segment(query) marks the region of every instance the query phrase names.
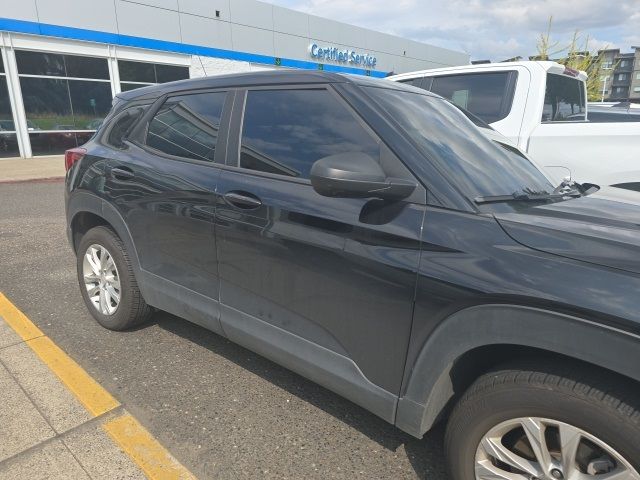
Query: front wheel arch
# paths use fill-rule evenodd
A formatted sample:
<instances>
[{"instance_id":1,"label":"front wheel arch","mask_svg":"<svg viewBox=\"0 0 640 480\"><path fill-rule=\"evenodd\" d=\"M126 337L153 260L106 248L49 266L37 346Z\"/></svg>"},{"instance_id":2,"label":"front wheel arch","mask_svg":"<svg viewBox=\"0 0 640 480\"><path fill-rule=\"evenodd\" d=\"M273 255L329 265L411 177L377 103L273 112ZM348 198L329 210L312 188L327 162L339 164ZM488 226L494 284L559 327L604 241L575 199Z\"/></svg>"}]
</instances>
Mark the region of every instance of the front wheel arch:
<instances>
[{"instance_id":1,"label":"front wheel arch","mask_svg":"<svg viewBox=\"0 0 640 480\"><path fill-rule=\"evenodd\" d=\"M452 403L477 377L496 365L524 356L540 358L549 357L563 358L586 363L640 383L640 374L635 367L640 361L639 337L635 335L577 317L536 308L513 305L494 304L471 307L453 314L438 327L425 343L412 368L399 400L395 424L403 430L419 438L435 424L448 410Z\"/></svg>"}]
</instances>

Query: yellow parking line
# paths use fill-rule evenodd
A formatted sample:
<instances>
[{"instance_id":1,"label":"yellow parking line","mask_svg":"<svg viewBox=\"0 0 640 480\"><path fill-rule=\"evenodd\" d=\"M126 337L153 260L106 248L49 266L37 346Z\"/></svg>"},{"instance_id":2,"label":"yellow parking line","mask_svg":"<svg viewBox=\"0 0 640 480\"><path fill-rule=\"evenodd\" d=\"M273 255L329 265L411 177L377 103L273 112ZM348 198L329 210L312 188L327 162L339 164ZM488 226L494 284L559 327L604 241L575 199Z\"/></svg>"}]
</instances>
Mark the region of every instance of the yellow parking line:
<instances>
[{"instance_id":1,"label":"yellow parking line","mask_svg":"<svg viewBox=\"0 0 640 480\"><path fill-rule=\"evenodd\" d=\"M59 378L93 416L99 416L119 406L119 402L114 398L102 387L80 366L57 346L16 307L0 292L0 315L41 359Z\"/></svg>"},{"instance_id":2,"label":"yellow parking line","mask_svg":"<svg viewBox=\"0 0 640 480\"><path fill-rule=\"evenodd\" d=\"M27 341L44 335L42 331L37 327L19 310L0 292L0 314L3 318L24 341Z\"/></svg>"},{"instance_id":3,"label":"yellow parking line","mask_svg":"<svg viewBox=\"0 0 640 480\"><path fill-rule=\"evenodd\" d=\"M25 342L76 397L90 413L97 417L119 406L119 402L99 384L79 365L65 353L0 292L0 316ZM195 480L194 476L171 455L131 414L126 413L103 424L104 429L114 441L139 467L151 480Z\"/></svg>"},{"instance_id":4,"label":"yellow parking line","mask_svg":"<svg viewBox=\"0 0 640 480\"><path fill-rule=\"evenodd\" d=\"M40 358L59 378L84 406L90 413L97 417L119 406L119 402L99 384L81 367L47 337L43 336L26 342Z\"/></svg>"},{"instance_id":5,"label":"yellow parking line","mask_svg":"<svg viewBox=\"0 0 640 480\"><path fill-rule=\"evenodd\" d=\"M166 449L139 423L131 415L127 414L116 418L104 424L103 427L112 438L141 469L151 480L190 480L195 478L188 470L174 459Z\"/></svg>"}]
</instances>

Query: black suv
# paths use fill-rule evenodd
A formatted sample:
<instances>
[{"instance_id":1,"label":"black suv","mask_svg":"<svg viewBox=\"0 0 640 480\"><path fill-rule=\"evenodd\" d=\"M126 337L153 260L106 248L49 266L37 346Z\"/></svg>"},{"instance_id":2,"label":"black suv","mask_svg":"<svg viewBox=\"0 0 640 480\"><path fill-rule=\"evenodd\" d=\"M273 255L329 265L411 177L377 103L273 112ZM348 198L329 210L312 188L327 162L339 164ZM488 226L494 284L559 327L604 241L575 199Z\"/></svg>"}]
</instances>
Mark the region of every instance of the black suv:
<instances>
[{"instance_id":1,"label":"black suv","mask_svg":"<svg viewBox=\"0 0 640 480\"><path fill-rule=\"evenodd\" d=\"M461 112L438 96L402 84L319 72L274 71L188 80L118 94L110 114L93 139L82 148L67 151L66 205L69 239L77 255L77 270L82 297L94 318L107 329L124 330L146 320L156 308L188 319L255 351L331 389L418 438L438 422L447 420L446 447L452 479L640 480L640 206L634 192L565 183L556 189L522 154L487 139Z\"/></svg>"}]
</instances>

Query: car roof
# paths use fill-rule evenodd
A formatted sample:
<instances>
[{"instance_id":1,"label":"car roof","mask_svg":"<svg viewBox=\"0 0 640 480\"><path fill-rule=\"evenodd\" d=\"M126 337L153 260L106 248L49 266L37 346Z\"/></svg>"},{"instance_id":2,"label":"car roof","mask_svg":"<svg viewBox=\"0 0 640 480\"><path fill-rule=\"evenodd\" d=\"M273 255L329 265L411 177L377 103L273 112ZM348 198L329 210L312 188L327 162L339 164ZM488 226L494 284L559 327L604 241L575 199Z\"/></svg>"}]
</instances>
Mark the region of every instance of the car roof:
<instances>
[{"instance_id":1,"label":"car roof","mask_svg":"<svg viewBox=\"0 0 640 480\"><path fill-rule=\"evenodd\" d=\"M233 88L252 86L262 86L296 84L308 84L347 83L365 86L376 86L399 90L418 91L415 87L359 75L342 74L329 72L317 71L273 69L275 70L219 75L189 79L155 85L119 93L118 98L126 101L156 98L167 93L183 90L194 89L222 88L226 87ZM423 90L419 90L420 93L436 96Z\"/></svg>"}]
</instances>

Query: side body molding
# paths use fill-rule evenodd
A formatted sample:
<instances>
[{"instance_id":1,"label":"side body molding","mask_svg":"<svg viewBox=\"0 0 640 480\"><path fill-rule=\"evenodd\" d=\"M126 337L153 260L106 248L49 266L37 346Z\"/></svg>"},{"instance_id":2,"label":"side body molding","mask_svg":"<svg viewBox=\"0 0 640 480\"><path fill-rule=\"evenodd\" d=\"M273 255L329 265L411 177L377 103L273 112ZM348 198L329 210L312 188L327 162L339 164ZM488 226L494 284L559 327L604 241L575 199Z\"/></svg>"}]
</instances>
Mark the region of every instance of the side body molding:
<instances>
[{"instance_id":1,"label":"side body molding","mask_svg":"<svg viewBox=\"0 0 640 480\"><path fill-rule=\"evenodd\" d=\"M502 304L489 304L467 308L455 313L442 322L425 343L421 350L398 404L395 425L404 431L419 438L431 428L446 405L455 393L450 374L458 358L476 348L491 345L516 345L536 348L565 355L601 366L633 379L640 381L640 359L639 336L576 317L536 308Z\"/></svg>"}]
</instances>

